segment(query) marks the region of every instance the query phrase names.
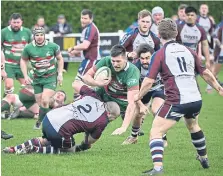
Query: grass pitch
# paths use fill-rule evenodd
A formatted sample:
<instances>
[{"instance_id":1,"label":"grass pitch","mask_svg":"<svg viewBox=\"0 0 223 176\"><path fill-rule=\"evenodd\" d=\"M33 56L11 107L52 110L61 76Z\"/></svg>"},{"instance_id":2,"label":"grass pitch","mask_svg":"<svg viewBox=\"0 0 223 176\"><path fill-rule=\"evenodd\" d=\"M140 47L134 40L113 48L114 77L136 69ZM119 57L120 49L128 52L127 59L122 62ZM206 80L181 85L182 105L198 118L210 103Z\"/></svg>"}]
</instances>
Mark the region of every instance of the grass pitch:
<instances>
[{"instance_id":1,"label":"grass pitch","mask_svg":"<svg viewBox=\"0 0 223 176\"><path fill-rule=\"evenodd\" d=\"M147 134L139 138L138 144L133 145L121 146L121 144L130 133L131 127L124 135L118 136L111 136L112 132L121 125L122 121L118 119L110 124L105 130L99 141L94 144L92 148L88 151L75 154L47 155L34 154L18 156L11 154L6 154L2 153L1 158L1 175L4 176L87 176L140 176L142 171L152 168L152 163L149 150L148 141L148 136L153 117L150 114L146 119L143 125L143 129ZM199 82L203 99L203 107L199 118L199 122L206 136L207 142L208 154L211 167L206 170L202 169L198 161L195 160L196 152L191 142L190 136L182 120L172 129L168 133L168 142L169 144L164 153L164 169L166 176L223 176L223 98L214 91L212 95L205 94L206 83L199 78ZM32 129L35 121L31 119L18 119L14 120L2 120L2 129L9 133L13 133L14 137L13 139L1 141L1 148L8 146L13 146L21 143L29 139L37 136L41 136L41 131L36 131ZM68 101L72 101L73 93L71 85L77 70L77 64L71 63L69 66L69 72L64 75L64 81L62 89L66 91L68 95ZM82 134L75 135L76 143L80 143L83 138ZM223 69L220 74L220 78L223 82ZM16 93L18 90L18 84L16 84Z\"/></svg>"}]
</instances>

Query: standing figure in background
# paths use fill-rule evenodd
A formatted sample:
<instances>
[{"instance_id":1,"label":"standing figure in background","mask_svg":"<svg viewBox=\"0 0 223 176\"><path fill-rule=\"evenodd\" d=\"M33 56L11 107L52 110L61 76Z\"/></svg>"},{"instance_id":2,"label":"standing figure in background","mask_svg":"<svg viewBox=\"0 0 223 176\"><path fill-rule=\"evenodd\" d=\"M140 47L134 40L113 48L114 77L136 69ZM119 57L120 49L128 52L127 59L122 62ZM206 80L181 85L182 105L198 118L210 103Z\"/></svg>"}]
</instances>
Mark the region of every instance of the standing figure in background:
<instances>
[{"instance_id":1,"label":"standing figure in background","mask_svg":"<svg viewBox=\"0 0 223 176\"><path fill-rule=\"evenodd\" d=\"M5 94L8 94L13 93L14 89L14 79L17 79L20 83L21 86L25 85L25 82L24 77L21 70L20 63L21 55L24 48L30 41L31 43L31 37L32 35L30 30L29 29L22 26L23 22L22 16L18 13L13 13L10 18L10 25L2 30L1 33L1 43L5 57L5 70L7 74L7 76L5 79Z\"/></svg>"}]
</instances>

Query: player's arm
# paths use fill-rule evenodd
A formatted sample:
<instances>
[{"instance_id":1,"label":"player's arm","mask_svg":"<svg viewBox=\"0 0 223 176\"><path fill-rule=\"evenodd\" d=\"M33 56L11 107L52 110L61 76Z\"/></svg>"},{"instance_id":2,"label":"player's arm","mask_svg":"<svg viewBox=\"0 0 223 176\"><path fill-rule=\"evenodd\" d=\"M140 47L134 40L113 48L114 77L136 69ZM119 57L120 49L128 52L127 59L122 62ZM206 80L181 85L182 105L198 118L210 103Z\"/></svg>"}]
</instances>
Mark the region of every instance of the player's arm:
<instances>
[{"instance_id":1,"label":"player's arm","mask_svg":"<svg viewBox=\"0 0 223 176\"><path fill-rule=\"evenodd\" d=\"M203 79L210 85L218 92L219 92L219 93L223 91L223 89L214 76L210 70L206 69L201 73L203 74L200 74Z\"/></svg>"},{"instance_id":2,"label":"player's arm","mask_svg":"<svg viewBox=\"0 0 223 176\"><path fill-rule=\"evenodd\" d=\"M209 70L210 68L210 58L209 49L209 45L207 40L203 40L202 42L201 40L201 46L204 56L206 60L206 66Z\"/></svg>"},{"instance_id":3,"label":"player's arm","mask_svg":"<svg viewBox=\"0 0 223 176\"><path fill-rule=\"evenodd\" d=\"M58 74L62 74L61 75L63 74L64 60L61 53L59 53L56 57L58 64Z\"/></svg>"},{"instance_id":4,"label":"player's arm","mask_svg":"<svg viewBox=\"0 0 223 176\"><path fill-rule=\"evenodd\" d=\"M85 134L85 140L82 141L81 144L76 146L75 152L85 151L86 150L90 149L92 144L95 143L98 139L93 138L90 134L86 133Z\"/></svg>"},{"instance_id":5,"label":"player's arm","mask_svg":"<svg viewBox=\"0 0 223 176\"><path fill-rule=\"evenodd\" d=\"M200 74L203 79L217 91L221 94L223 93L223 89L218 82L214 76L211 72L211 71L202 66L201 60L198 58L197 54L193 51L190 52L193 54L195 61L195 71L199 74Z\"/></svg>"},{"instance_id":6,"label":"player's arm","mask_svg":"<svg viewBox=\"0 0 223 176\"><path fill-rule=\"evenodd\" d=\"M7 73L5 71L5 57L3 51L1 51L1 76L3 80L7 77Z\"/></svg>"},{"instance_id":7,"label":"player's arm","mask_svg":"<svg viewBox=\"0 0 223 176\"><path fill-rule=\"evenodd\" d=\"M81 77L80 75L79 78L82 79L82 81L86 84L90 86L97 86L102 87L108 84L109 84L110 80L102 80L98 81L94 80L94 76L98 68L99 69L101 67L106 66L106 63L109 58L104 58L102 59L94 66L87 71L87 73L85 73L85 75Z\"/></svg>"},{"instance_id":8,"label":"player's arm","mask_svg":"<svg viewBox=\"0 0 223 176\"><path fill-rule=\"evenodd\" d=\"M31 84L32 82L33 81L29 78L28 73L28 67L27 69L28 65L27 67L29 60L29 55L27 51L27 47L25 47L22 53L22 56L20 60L20 67L24 77L26 84Z\"/></svg>"},{"instance_id":9,"label":"player's arm","mask_svg":"<svg viewBox=\"0 0 223 176\"><path fill-rule=\"evenodd\" d=\"M155 81L155 79L150 79L152 78L145 77L141 85L140 92L139 90L138 98L135 100L139 100L142 99L143 96L150 90L152 86Z\"/></svg>"},{"instance_id":10,"label":"player's arm","mask_svg":"<svg viewBox=\"0 0 223 176\"><path fill-rule=\"evenodd\" d=\"M83 42L73 47L73 51L74 50L80 51L88 49L89 45L90 47L91 42L87 40L84 40Z\"/></svg>"},{"instance_id":11,"label":"player's arm","mask_svg":"<svg viewBox=\"0 0 223 176\"><path fill-rule=\"evenodd\" d=\"M73 87L75 92L78 93L80 93L80 91L83 85L86 85L82 82L84 81L79 80L75 80L72 84L72 88Z\"/></svg>"},{"instance_id":12,"label":"player's arm","mask_svg":"<svg viewBox=\"0 0 223 176\"><path fill-rule=\"evenodd\" d=\"M123 130L126 131L132 120L134 116L134 112L136 107L136 105L134 101L134 97L139 93L139 90L138 89L134 90L128 91L127 95L128 105L126 109L125 116L125 117L122 124L121 128L125 129Z\"/></svg>"}]
</instances>

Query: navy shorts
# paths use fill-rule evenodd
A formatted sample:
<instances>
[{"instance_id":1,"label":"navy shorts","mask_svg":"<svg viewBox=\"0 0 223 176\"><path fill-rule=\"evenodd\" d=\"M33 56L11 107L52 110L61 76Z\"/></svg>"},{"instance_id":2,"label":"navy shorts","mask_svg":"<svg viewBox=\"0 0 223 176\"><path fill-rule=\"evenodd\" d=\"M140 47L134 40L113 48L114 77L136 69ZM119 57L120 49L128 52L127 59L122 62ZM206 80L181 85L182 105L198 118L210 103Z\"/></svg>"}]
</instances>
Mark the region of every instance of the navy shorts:
<instances>
[{"instance_id":1,"label":"navy shorts","mask_svg":"<svg viewBox=\"0 0 223 176\"><path fill-rule=\"evenodd\" d=\"M84 75L89 69L93 67L93 65L95 65L97 60L94 60L84 59L81 63L78 69L78 74L80 75Z\"/></svg>"},{"instance_id":2,"label":"navy shorts","mask_svg":"<svg viewBox=\"0 0 223 176\"><path fill-rule=\"evenodd\" d=\"M157 113L158 116L168 119L173 119L171 120L179 121L181 117L190 118L196 118L196 117L200 112L202 105L202 100L198 101L185 104L174 104L172 105L165 102L160 108Z\"/></svg>"},{"instance_id":3,"label":"navy shorts","mask_svg":"<svg viewBox=\"0 0 223 176\"><path fill-rule=\"evenodd\" d=\"M62 136L54 129L47 116L45 116L42 123L42 130L43 136L41 137L45 138L49 141L50 141L52 146L56 148L70 148L74 146L75 144L75 142L73 136L69 137L70 138L65 138Z\"/></svg>"},{"instance_id":4,"label":"navy shorts","mask_svg":"<svg viewBox=\"0 0 223 176\"><path fill-rule=\"evenodd\" d=\"M159 88L155 90L149 92L143 97L141 101L142 101L143 105L144 104L150 103L148 102L152 99L150 98L155 99L153 98L158 97L164 99L165 99L164 88L162 87L163 88Z\"/></svg>"}]
</instances>

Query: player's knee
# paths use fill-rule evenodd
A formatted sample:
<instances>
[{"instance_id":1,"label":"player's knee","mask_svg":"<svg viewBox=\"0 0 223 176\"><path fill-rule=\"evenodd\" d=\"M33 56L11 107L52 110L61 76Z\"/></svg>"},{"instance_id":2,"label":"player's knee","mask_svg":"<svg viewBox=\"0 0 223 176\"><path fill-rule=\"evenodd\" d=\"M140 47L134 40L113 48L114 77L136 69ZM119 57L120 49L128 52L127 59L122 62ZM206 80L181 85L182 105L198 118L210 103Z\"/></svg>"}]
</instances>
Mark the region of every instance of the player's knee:
<instances>
[{"instance_id":1,"label":"player's knee","mask_svg":"<svg viewBox=\"0 0 223 176\"><path fill-rule=\"evenodd\" d=\"M186 125L189 131L191 132L198 131L200 128L196 120L189 120L191 121L186 120Z\"/></svg>"},{"instance_id":2,"label":"player's knee","mask_svg":"<svg viewBox=\"0 0 223 176\"><path fill-rule=\"evenodd\" d=\"M42 97L41 101L41 105L44 106L50 105L49 104L50 98L48 97Z\"/></svg>"}]
</instances>

